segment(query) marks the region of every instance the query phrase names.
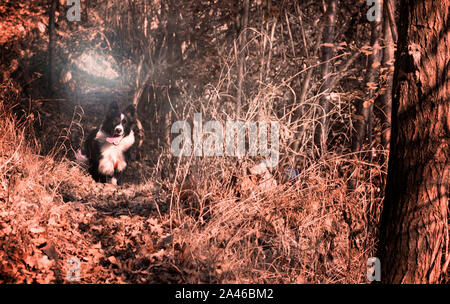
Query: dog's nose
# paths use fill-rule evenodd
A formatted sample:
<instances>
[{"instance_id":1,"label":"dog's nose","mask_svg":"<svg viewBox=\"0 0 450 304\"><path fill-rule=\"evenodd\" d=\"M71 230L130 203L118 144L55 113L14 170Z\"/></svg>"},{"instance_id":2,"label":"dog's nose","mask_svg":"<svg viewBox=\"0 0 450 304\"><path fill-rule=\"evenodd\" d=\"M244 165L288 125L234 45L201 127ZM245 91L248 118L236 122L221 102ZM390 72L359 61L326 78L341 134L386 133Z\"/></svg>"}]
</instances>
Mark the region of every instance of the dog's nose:
<instances>
[{"instance_id":1,"label":"dog's nose","mask_svg":"<svg viewBox=\"0 0 450 304\"><path fill-rule=\"evenodd\" d=\"M121 135L123 132L123 127L121 126L116 126L114 131L115 135Z\"/></svg>"}]
</instances>

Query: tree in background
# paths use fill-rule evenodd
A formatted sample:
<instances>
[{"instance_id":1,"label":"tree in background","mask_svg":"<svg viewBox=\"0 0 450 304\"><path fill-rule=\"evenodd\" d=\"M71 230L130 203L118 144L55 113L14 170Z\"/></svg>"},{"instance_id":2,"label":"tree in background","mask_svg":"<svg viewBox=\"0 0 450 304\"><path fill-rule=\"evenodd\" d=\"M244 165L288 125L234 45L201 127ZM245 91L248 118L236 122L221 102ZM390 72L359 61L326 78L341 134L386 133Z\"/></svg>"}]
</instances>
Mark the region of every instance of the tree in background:
<instances>
[{"instance_id":1,"label":"tree in background","mask_svg":"<svg viewBox=\"0 0 450 304\"><path fill-rule=\"evenodd\" d=\"M449 81L449 2L445 0L423 0L419 1L401 0L400 5L399 38L395 66L393 90L391 148L384 205L380 225L379 257L381 261L381 280L385 283L438 283L444 275L449 262L448 251L448 201L450 174L450 105L448 97L450 92ZM447 251L445 258L443 252L445 247Z\"/></svg>"},{"instance_id":2,"label":"tree in background","mask_svg":"<svg viewBox=\"0 0 450 304\"><path fill-rule=\"evenodd\" d=\"M334 50L334 37L336 20L337 0L328 0L326 8L327 24L323 36L322 65L321 74L324 80L322 88L322 92L330 93L331 87L330 66L330 60L332 57ZM320 124L317 130L319 134L316 134L316 145L320 147L321 153L325 153L329 124L330 103L326 95L321 98L320 103L321 108L320 117Z\"/></svg>"},{"instance_id":3,"label":"tree in background","mask_svg":"<svg viewBox=\"0 0 450 304\"><path fill-rule=\"evenodd\" d=\"M49 13L49 31L48 60L48 71L49 75L48 82L48 89L51 95L54 90L55 81L54 64L55 66L54 59L55 45L56 43L55 38L56 40L55 33L55 13L57 8L58 0L53 0L50 2Z\"/></svg>"},{"instance_id":4,"label":"tree in background","mask_svg":"<svg viewBox=\"0 0 450 304\"><path fill-rule=\"evenodd\" d=\"M360 152L365 141L367 138L368 145L368 149L371 149L372 145L373 129L373 109L378 85L380 62L380 42L381 22L377 20L371 21L371 39L370 48L365 51L368 55L367 71L365 77L365 84L367 91L364 102L358 104L358 113L356 123L356 131L353 138L352 147L353 152ZM372 153L369 151L369 158L371 158Z\"/></svg>"},{"instance_id":5,"label":"tree in background","mask_svg":"<svg viewBox=\"0 0 450 304\"><path fill-rule=\"evenodd\" d=\"M382 69L384 69L385 73L386 88L381 97L381 103L380 107L384 114L382 122L382 146L389 151L391 120L392 98L393 72L394 68L394 52L395 48L394 44L398 39L397 35L394 12L395 10L395 0L385 0L383 3L383 46L384 46L383 50Z\"/></svg>"}]
</instances>

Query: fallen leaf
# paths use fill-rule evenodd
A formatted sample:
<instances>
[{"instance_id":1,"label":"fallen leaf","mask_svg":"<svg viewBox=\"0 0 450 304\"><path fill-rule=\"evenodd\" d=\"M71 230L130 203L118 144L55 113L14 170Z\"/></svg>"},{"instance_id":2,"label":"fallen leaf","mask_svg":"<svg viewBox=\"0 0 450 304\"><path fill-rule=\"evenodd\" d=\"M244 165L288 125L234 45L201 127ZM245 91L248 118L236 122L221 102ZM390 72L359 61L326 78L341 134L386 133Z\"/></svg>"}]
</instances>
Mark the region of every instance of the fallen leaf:
<instances>
[{"instance_id":1,"label":"fallen leaf","mask_svg":"<svg viewBox=\"0 0 450 304\"><path fill-rule=\"evenodd\" d=\"M41 233L45 231L45 229L41 227L37 228L30 228L30 232L35 233Z\"/></svg>"},{"instance_id":2,"label":"fallen leaf","mask_svg":"<svg viewBox=\"0 0 450 304\"><path fill-rule=\"evenodd\" d=\"M109 258L108 256L108 260L111 264L115 265L118 265L117 260L114 256L110 256Z\"/></svg>"},{"instance_id":3,"label":"fallen leaf","mask_svg":"<svg viewBox=\"0 0 450 304\"><path fill-rule=\"evenodd\" d=\"M57 260L58 258L58 254L56 250L56 249L53 244L49 243L41 250L51 259Z\"/></svg>"}]
</instances>

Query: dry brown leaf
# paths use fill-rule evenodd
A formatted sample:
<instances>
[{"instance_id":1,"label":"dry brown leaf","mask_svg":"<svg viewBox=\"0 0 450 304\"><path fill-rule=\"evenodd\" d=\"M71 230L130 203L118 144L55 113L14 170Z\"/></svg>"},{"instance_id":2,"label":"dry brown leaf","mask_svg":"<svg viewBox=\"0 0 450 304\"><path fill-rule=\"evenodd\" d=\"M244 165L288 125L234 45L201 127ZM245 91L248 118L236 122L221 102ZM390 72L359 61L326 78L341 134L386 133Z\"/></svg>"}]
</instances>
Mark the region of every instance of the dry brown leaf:
<instances>
[{"instance_id":1,"label":"dry brown leaf","mask_svg":"<svg viewBox=\"0 0 450 304\"><path fill-rule=\"evenodd\" d=\"M45 231L45 229L41 227L36 228L32 227L31 229L30 227L30 232L35 233L41 233Z\"/></svg>"},{"instance_id":2,"label":"dry brown leaf","mask_svg":"<svg viewBox=\"0 0 450 304\"><path fill-rule=\"evenodd\" d=\"M115 265L118 265L116 257L112 256L110 256L109 258L108 256L108 260L111 264Z\"/></svg>"}]
</instances>

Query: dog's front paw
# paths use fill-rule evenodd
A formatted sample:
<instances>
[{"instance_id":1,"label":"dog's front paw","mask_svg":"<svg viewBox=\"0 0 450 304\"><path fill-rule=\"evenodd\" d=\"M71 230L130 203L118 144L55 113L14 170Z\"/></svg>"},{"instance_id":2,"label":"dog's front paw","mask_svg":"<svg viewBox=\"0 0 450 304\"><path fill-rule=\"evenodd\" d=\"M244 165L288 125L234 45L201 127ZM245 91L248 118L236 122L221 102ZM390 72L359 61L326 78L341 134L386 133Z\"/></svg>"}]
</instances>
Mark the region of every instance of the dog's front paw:
<instances>
[{"instance_id":1,"label":"dog's front paw","mask_svg":"<svg viewBox=\"0 0 450 304\"><path fill-rule=\"evenodd\" d=\"M114 174L115 168L114 170L114 165L111 161L104 159L102 159L99 164L98 170L102 175L111 176Z\"/></svg>"}]
</instances>

